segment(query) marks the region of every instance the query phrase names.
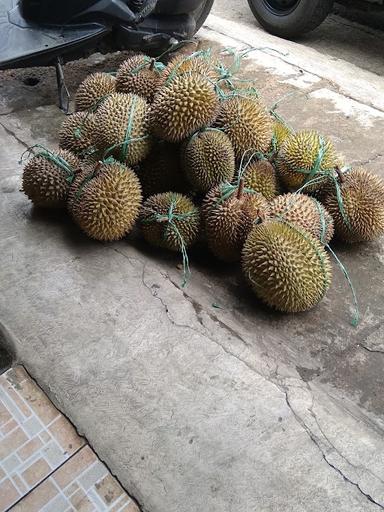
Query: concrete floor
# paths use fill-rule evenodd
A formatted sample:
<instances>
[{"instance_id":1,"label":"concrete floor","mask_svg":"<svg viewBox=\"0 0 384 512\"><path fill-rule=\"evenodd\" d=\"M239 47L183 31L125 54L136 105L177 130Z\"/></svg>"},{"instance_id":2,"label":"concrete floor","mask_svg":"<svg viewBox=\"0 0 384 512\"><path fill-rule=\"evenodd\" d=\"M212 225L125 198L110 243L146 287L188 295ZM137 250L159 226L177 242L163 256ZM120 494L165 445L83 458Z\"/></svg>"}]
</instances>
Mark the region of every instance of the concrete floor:
<instances>
[{"instance_id":1,"label":"concrete floor","mask_svg":"<svg viewBox=\"0 0 384 512\"><path fill-rule=\"evenodd\" d=\"M145 512L255 512L374 512L384 508L383 287L384 241L351 247L335 246L356 287L361 313L361 323L355 328L350 325L353 309L346 281L335 264L333 285L324 301L313 311L295 316L277 315L261 306L245 286L238 269L217 264L206 252L191 251L192 278L188 287L182 290L178 258L147 247L135 236L116 244L101 244L88 240L61 214L44 215L34 210L19 190L21 168L16 164L21 152L31 144L57 145L57 129L64 118L55 105L55 82L53 70L35 69L3 74L0 81L1 197L1 267L0 326L3 340L61 410L65 412ZM215 48L257 46L244 62L244 76L253 77L268 106L286 96L279 109L295 128L316 128L332 139L349 164L362 164L384 176L382 142L384 123L384 79L375 73L300 44L279 40L249 25L211 15L200 35L202 45ZM114 68L125 56L116 53L66 65L66 72L72 92L85 75L95 70ZM31 75L41 79L35 87L28 87L22 82Z\"/></svg>"},{"instance_id":2,"label":"concrete floor","mask_svg":"<svg viewBox=\"0 0 384 512\"><path fill-rule=\"evenodd\" d=\"M322 54L344 60L381 76L384 76L384 13L369 14L335 4L334 12L316 30L301 37L298 42L306 47L315 49ZM247 0L215 0L212 12L216 16L235 21L253 28L255 34L262 30L249 8ZM362 21L364 25L356 22L356 20Z\"/></svg>"}]
</instances>

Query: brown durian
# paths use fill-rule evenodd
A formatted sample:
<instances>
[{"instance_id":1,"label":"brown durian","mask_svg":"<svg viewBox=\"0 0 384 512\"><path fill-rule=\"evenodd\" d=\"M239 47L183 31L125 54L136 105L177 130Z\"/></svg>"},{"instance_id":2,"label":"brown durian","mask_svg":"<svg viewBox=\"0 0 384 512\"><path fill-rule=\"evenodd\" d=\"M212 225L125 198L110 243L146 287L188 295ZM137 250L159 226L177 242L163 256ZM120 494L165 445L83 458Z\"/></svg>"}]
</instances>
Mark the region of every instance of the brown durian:
<instances>
[{"instance_id":1,"label":"brown durian","mask_svg":"<svg viewBox=\"0 0 384 512\"><path fill-rule=\"evenodd\" d=\"M105 73L95 73L86 77L84 81L80 85L75 96L75 109L78 111L88 110L95 111L102 103L106 97L108 97L111 93L115 91L115 79L112 75Z\"/></svg>"},{"instance_id":2,"label":"brown durian","mask_svg":"<svg viewBox=\"0 0 384 512\"><path fill-rule=\"evenodd\" d=\"M335 233L339 239L350 243L368 241L374 240L384 234L384 182L380 177L363 168L356 168L345 174L340 174L340 189L341 201L338 200L335 184L332 184L327 187L328 194L324 198L323 203L334 219L335 229Z\"/></svg>"},{"instance_id":3,"label":"brown durian","mask_svg":"<svg viewBox=\"0 0 384 512\"><path fill-rule=\"evenodd\" d=\"M22 179L22 190L27 196L36 206L48 208L65 208L70 185L81 167L81 163L77 156L66 150L61 149L56 152L44 150L34 156L24 167Z\"/></svg>"},{"instance_id":4,"label":"brown durian","mask_svg":"<svg viewBox=\"0 0 384 512\"><path fill-rule=\"evenodd\" d=\"M271 218L277 218L295 226L308 232L324 244L328 244L333 236L334 230L334 226L332 217L320 202L315 199L304 194L296 193L297 194L289 193L277 196L274 200L269 203L270 209L270 214Z\"/></svg>"},{"instance_id":5,"label":"brown durian","mask_svg":"<svg viewBox=\"0 0 384 512\"><path fill-rule=\"evenodd\" d=\"M237 186L232 186L228 184L222 184L212 189L207 195L203 202L202 211L205 232L208 245L213 254L219 259L227 262L231 262L239 260L241 256L241 251L246 238L254 223L259 218L265 218L268 214L268 203L262 194L257 193L247 192L243 189L243 181Z\"/></svg>"},{"instance_id":6,"label":"brown durian","mask_svg":"<svg viewBox=\"0 0 384 512\"><path fill-rule=\"evenodd\" d=\"M116 91L123 93L132 93L141 96L149 102L151 102L156 91L160 83L160 74L155 67L155 60L143 54L139 54L131 57L124 61L119 68L116 77Z\"/></svg>"}]
</instances>

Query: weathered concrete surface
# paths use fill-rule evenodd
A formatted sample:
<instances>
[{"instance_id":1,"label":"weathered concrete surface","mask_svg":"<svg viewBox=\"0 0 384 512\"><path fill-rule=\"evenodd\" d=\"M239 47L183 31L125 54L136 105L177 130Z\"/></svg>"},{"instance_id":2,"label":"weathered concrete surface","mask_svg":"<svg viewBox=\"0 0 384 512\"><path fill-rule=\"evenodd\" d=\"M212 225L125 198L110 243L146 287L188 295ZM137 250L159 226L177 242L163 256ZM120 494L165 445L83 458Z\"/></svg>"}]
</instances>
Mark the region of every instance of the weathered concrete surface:
<instances>
[{"instance_id":1,"label":"weathered concrete surface","mask_svg":"<svg viewBox=\"0 0 384 512\"><path fill-rule=\"evenodd\" d=\"M313 31L296 39L304 53L306 47L314 49L332 58L341 59L360 68L382 76L384 75L384 62L383 58L384 46L384 11L380 11L369 13L362 10L352 8L351 1L347 7L335 3L333 11L320 26ZM253 16L246 0L215 0L212 11L214 15L252 27L254 33L261 37L264 31Z\"/></svg>"},{"instance_id":2,"label":"weathered concrete surface","mask_svg":"<svg viewBox=\"0 0 384 512\"><path fill-rule=\"evenodd\" d=\"M100 244L86 239L64 215L36 212L18 190L21 168L16 164L21 152L34 142L55 145L57 128L63 117L53 104L54 76L44 70L29 70L5 75L0 83L2 113L0 120L2 157L1 174L1 279L0 316L3 338L57 405L67 414L146 512L240 511L282 512L373 512L384 508L383 373L383 242L353 247L335 247L350 271L359 298L362 320L357 328L350 327L351 301L345 280L336 267L333 287L319 307L305 314L289 316L275 314L259 305L245 286L238 270L213 261L206 253L191 252L192 281L183 291L177 257L150 249L133 236L117 244ZM370 168L382 173L381 135L384 126L383 111L360 98L348 99L337 84L330 83L327 76L304 71L286 62L282 55L267 55L265 50L255 52L245 62L245 74L255 77L268 105L292 91L279 109L295 127L317 128L331 137L350 163L365 163ZM205 45L244 45L241 41L230 40L211 30L203 31ZM67 65L72 87L92 68L81 63ZM42 78L30 96L21 81L28 73ZM96 67L110 69L124 56L106 58Z\"/></svg>"}]
</instances>

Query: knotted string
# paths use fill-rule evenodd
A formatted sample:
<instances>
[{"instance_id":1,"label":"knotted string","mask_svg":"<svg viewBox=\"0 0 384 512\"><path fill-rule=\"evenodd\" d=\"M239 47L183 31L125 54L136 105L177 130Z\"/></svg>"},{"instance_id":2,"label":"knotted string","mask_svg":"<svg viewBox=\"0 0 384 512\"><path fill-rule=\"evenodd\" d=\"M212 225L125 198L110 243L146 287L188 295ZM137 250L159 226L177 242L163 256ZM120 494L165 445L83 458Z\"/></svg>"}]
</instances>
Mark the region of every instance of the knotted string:
<instances>
[{"instance_id":1,"label":"knotted string","mask_svg":"<svg viewBox=\"0 0 384 512\"><path fill-rule=\"evenodd\" d=\"M75 176L75 171L67 161L63 158L57 154L52 152L43 146L39 144L35 144L24 151L20 157L19 164L23 163L25 159L29 159L32 156L39 156L55 164L59 169L63 170L66 174L66 180L70 185L73 181ZM35 153L35 148L39 148L41 150ZM27 152L27 157L24 156Z\"/></svg>"},{"instance_id":2,"label":"knotted string","mask_svg":"<svg viewBox=\"0 0 384 512\"><path fill-rule=\"evenodd\" d=\"M196 217L198 212L193 211L182 213L174 213L174 211L177 206L177 200L175 196L173 196L170 202L169 208L167 214L161 214L147 208L145 209L153 214L141 221L145 224L148 224L154 222L165 223L167 224L163 234L163 239L166 239L168 230L172 230L176 235L182 256L183 264L183 278L182 287L185 287L191 276L189 261L185 241L176 223L178 221L182 221L186 219Z\"/></svg>"}]
</instances>

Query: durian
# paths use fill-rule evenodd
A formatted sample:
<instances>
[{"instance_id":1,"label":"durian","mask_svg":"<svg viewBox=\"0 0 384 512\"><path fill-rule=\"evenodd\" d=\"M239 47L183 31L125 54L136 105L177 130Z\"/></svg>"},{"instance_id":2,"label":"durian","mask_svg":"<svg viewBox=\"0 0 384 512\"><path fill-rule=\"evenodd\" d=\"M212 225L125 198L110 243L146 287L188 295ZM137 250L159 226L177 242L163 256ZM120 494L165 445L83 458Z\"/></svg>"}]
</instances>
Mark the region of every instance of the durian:
<instances>
[{"instance_id":1,"label":"durian","mask_svg":"<svg viewBox=\"0 0 384 512\"><path fill-rule=\"evenodd\" d=\"M325 294L331 284L331 269L328 256L320 242L305 231L300 231L294 227L276 220L263 222L252 229L244 245L242 256L242 268L256 295L264 302L280 311L287 312L299 312L307 310L318 304Z\"/></svg>"},{"instance_id":2,"label":"durian","mask_svg":"<svg viewBox=\"0 0 384 512\"><path fill-rule=\"evenodd\" d=\"M294 132L290 129L287 125L281 121L276 120L273 125L273 133L270 151L276 154L279 152L285 140Z\"/></svg>"},{"instance_id":3,"label":"durian","mask_svg":"<svg viewBox=\"0 0 384 512\"><path fill-rule=\"evenodd\" d=\"M214 66L211 59L208 55L195 55L178 55L172 58L161 74L161 84L169 84L175 77L192 74L190 73L198 74L213 80L218 77L214 69Z\"/></svg>"},{"instance_id":4,"label":"durian","mask_svg":"<svg viewBox=\"0 0 384 512\"><path fill-rule=\"evenodd\" d=\"M140 222L144 238L151 244L158 247L175 251L181 251L193 244L198 239L200 224L200 215L198 209L189 198L181 194L172 192L161 193L150 197L146 200L142 208L140 218Z\"/></svg>"},{"instance_id":5,"label":"durian","mask_svg":"<svg viewBox=\"0 0 384 512\"><path fill-rule=\"evenodd\" d=\"M76 112L67 116L62 124L59 134L59 144L60 148L68 150L78 154L83 154L92 149L93 141L93 134L95 127L95 114L88 112Z\"/></svg>"},{"instance_id":6,"label":"durian","mask_svg":"<svg viewBox=\"0 0 384 512\"><path fill-rule=\"evenodd\" d=\"M213 187L222 182L228 181L232 181L235 171L235 160L233 147L227 135L221 131L208 129L204 131L194 134L186 144L182 152L182 164L187 178L194 189L199 192L206 193Z\"/></svg>"},{"instance_id":7,"label":"durian","mask_svg":"<svg viewBox=\"0 0 384 512\"><path fill-rule=\"evenodd\" d=\"M300 131L289 136L284 142L276 160L276 166L279 177L286 188L290 190L296 190L303 186L306 182L316 178L320 178L317 183L309 184L303 191L306 193L312 193L319 190L328 183L329 177L340 163L332 142L315 131ZM323 179L320 177L325 174Z\"/></svg>"},{"instance_id":8,"label":"durian","mask_svg":"<svg viewBox=\"0 0 384 512\"><path fill-rule=\"evenodd\" d=\"M272 121L270 116L259 100L255 98L238 97L234 97L222 101L220 109L215 125L221 128L228 136L231 141L235 151L235 157L240 160L246 151L256 151L264 153L268 150L272 136Z\"/></svg>"},{"instance_id":9,"label":"durian","mask_svg":"<svg viewBox=\"0 0 384 512\"><path fill-rule=\"evenodd\" d=\"M132 229L138 217L142 200L140 184L139 180L134 172L119 162L103 163L99 162L91 175L85 177L82 182L78 184L78 189L74 191L71 202L72 212L75 220L81 229L90 237L102 241L112 241L120 239Z\"/></svg>"},{"instance_id":10,"label":"durian","mask_svg":"<svg viewBox=\"0 0 384 512\"><path fill-rule=\"evenodd\" d=\"M108 95L115 91L115 79L112 75L105 73L94 73L85 78L85 79L80 85L75 96L75 108L77 111L90 110L95 111Z\"/></svg>"},{"instance_id":11,"label":"durian","mask_svg":"<svg viewBox=\"0 0 384 512\"><path fill-rule=\"evenodd\" d=\"M181 168L179 154L180 148L180 144L174 144L163 141L156 141L153 146L148 156L140 165L137 173L141 183L144 197L148 197L155 194L169 191L180 192L186 192L189 188Z\"/></svg>"},{"instance_id":12,"label":"durian","mask_svg":"<svg viewBox=\"0 0 384 512\"><path fill-rule=\"evenodd\" d=\"M22 179L22 190L27 196L36 206L50 208L64 208L71 183L81 166L81 162L75 155L68 151L63 149L53 152L47 150L43 150L38 154L31 158L24 168Z\"/></svg>"},{"instance_id":13,"label":"durian","mask_svg":"<svg viewBox=\"0 0 384 512\"><path fill-rule=\"evenodd\" d=\"M288 193L280 195L270 202L270 214L271 218L277 217L277 219L282 220L299 228L305 230L324 244L328 244L333 237L334 229L333 221L332 217L320 202L315 199L304 194L297 193L297 194Z\"/></svg>"},{"instance_id":14,"label":"durian","mask_svg":"<svg viewBox=\"0 0 384 512\"><path fill-rule=\"evenodd\" d=\"M129 166L135 165L144 159L149 152L152 140L149 134L149 124L148 119L149 107L146 101L142 98L134 94L112 93L105 101L96 113L96 117L95 121L96 125L94 138L95 144L99 149L107 152L108 156L113 156Z\"/></svg>"},{"instance_id":15,"label":"durian","mask_svg":"<svg viewBox=\"0 0 384 512\"><path fill-rule=\"evenodd\" d=\"M384 232L384 182L380 177L363 168L356 168L348 172L340 175L340 189L341 201L338 200L335 184L330 184L327 188L328 192L323 201L326 208L330 213L334 219L335 227L335 233L339 239L348 242L354 242L371 241L381 236Z\"/></svg>"},{"instance_id":16,"label":"durian","mask_svg":"<svg viewBox=\"0 0 384 512\"><path fill-rule=\"evenodd\" d=\"M242 180L238 186L232 186L228 184L221 184L210 191L207 195L203 202L202 209L206 239L209 247L213 254L219 259L228 262L233 262L239 260L241 256L241 251L246 238L254 223L259 218L265 218L268 214L268 203L262 194L244 191Z\"/></svg>"},{"instance_id":17,"label":"durian","mask_svg":"<svg viewBox=\"0 0 384 512\"><path fill-rule=\"evenodd\" d=\"M271 200L278 195L280 189L275 169L269 161L265 159L251 162L246 168L242 175L244 182L246 188L252 189L262 194L267 200Z\"/></svg>"},{"instance_id":18,"label":"durian","mask_svg":"<svg viewBox=\"0 0 384 512\"><path fill-rule=\"evenodd\" d=\"M219 101L213 86L208 79L198 74L185 74L174 78L170 83L160 88L155 96L152 106L151 113L151 126L154 134L161 138L171 142L177 142L182 140L201 128L210 125L216 116L219 104Z\"/></svg>"},{"instance_id":19,"label":"durian","mask_svg":"<svg viewBox=\"0 0 384 512\"><path fill-rule=\"evenodd\" d=\"M131 57L124 61L119 68L116 77L116 91L123 93L132 93L141 96L148 101L151 102L160 82L160 74L155 67L155 61L149 57L143 54L139 54Z\"/></svg>"}]
</instances>

